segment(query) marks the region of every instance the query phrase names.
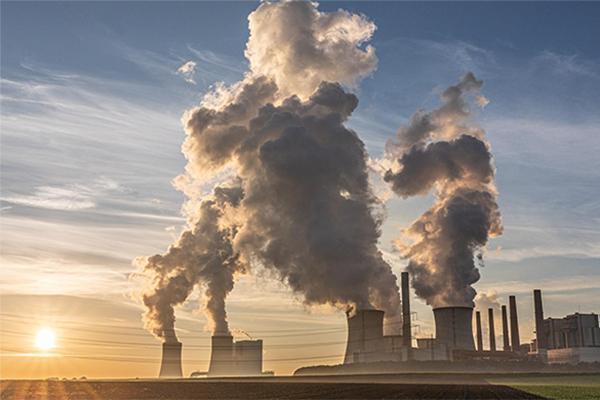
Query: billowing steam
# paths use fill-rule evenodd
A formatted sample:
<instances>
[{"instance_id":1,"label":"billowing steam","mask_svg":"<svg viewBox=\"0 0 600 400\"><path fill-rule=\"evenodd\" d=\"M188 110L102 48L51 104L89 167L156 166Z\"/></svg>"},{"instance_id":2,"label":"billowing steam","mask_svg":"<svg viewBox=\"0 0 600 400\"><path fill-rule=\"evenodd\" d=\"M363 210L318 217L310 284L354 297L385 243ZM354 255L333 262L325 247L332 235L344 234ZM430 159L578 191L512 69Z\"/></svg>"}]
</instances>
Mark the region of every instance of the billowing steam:
<instances>
[{"instance_id":1,"label":"billowing steam","mask_svg":"<svg viewBox=\"0 0 600 400\"><path fill-rule=\"evenodd\" d=\"M286 1L277 3L263 2L249 17L250 35L245 54L250 63L250 68L253 74L267 76L277 85L280 99L293 95L305 99L313 93L322 81L336 82L352 86L375 69L377 64L374 47L362 45L370 39L376 28L375 24L362 15L355 15L343 10L329 13L318 12L316 3L305 1Z\"/></svg>"},{"instance_id":2,"label":"billowing steam","mask_svg":"<svg viewBox=\"0 0 600 400\"><path fill-rule=\"evenodd\" d=\"M378 204L369 187L364 143L344 124L359 102L340 85L352 86L374 69L377 63L373 48L365 45L376 26L364 17L343 11L321 13L312 2L263 2L249 17L250 37L245 51L251 68L242 81L230 86L219 85L204 98L200 106L187 112L183 119L187 137L182 148L188 162L185 173L176 179L176 186L189 197L185 209L190 227L166 253L142 260L142 269L153 277L153 287L144 296L147 326L158 336L167 340L174 338L174 306L184 301L197 284L206 286L207 310L217 332L228 332L224 298L233 288L235 274L246 271L248 265L260 265L271 271L303 297L306 304L330 304L341 307L384 308L392 317L400 304L395 276L377 248L381 222L374 211ZM201 195L205 187L223 179L234 180L236 187L218 188L208 200Z\"/></svg>"},{"instance_id":3,"label":"billowing steam","mask_svg":"<svg viewBox=\"0 0 600 400\"><path fill-rule=\"evenodd\" d=\"M293 290L303 294L307 303L343 305L353 304L361 308L375 306L384 308L393 314L398 305L398 290L395 277L377 249L380 222L373 217L372 208L376 202L369 189L364 145L353 131L342 125L357 105L357 97L346 92L337 84L323 83L305 103L294 97L284 100L280 106L264 106L250 123L248 134L233 155L239 164L246 195L243 202L246 223L236 238L236 244L246 255L257 258L266 267L274 269Z\"/></svg>"},{"instance_id":4,"label":"billowing steam","mask_svg":"<svg viewBox=\"0 0 600 400\"><path fill-rule=\"evenodd\" d=\"M396 165L385 173L384 179L391 184L392 190L402 198L435 191L436 200L433 206L411 225L407 232L415 241L409 246L400 246L404 256L410 259L408 267L416 293L434 307L445 306L472 306L476 292L471 285L479 280L480 275L475 260L482 263L482 256L479 251L487 242L489 237L501 234L502 230L500 215L496 201L497 193L494 181L494 171L489 145L485 139L485 132L470 120L471 110L464 96L470 93L478 93L483 83L468 72L459 83L446 89L441 96L443 103L441 107L431 112L417 112L411 119L409 125L400 129L396 139L387 144L387 156L395 159ZM488 103L486 98L477 95L476 100L482 106Z\"/></svg>"},{"instance_id":5,"label":"billowing steam","mask_svg":"<svg viewBox=\"0 0 600 400\"><path fill-rule=\"evenodd\" d=\"M195 286L202 284L205 288L205 295L207 299L206 308L214 333L229 334L225 306L225 297L233 289L235 273L243 271L243 266L239 261L239 255L233 250L232 241L236 233L236 226L222 227L221 222L228 209L237 207L241 198L241 189L237 187L216 187L212 198L203 200L200 206L192 229L184 231L176 243L170 247L165 254L137 260L153 278L153 287L143 295L143 301L146 307L145 321L147 328L157 336L168 342L177 341L174 328L175 316L173 307L184 302L191 293Z\"/></svg>"}]
</instances>

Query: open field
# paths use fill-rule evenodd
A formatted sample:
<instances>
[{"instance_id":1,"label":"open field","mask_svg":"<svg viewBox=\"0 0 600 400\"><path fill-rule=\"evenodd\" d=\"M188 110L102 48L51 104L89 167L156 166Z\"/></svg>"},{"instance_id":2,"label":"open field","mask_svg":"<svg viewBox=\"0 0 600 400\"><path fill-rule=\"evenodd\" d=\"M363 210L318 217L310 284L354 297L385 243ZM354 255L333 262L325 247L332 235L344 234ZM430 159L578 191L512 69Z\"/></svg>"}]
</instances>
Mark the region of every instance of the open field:
<instances>
[{"instance_id":1,"label":"open field","mask_svg":"<svg viewBox=\"0 0 600 400\"><path fill-rule=\"evenodd\" d=\"M224 382L200 381L173 381L169 382L149 381L25 381L2 382L2 399L48 399L91 400L108 399L114 400L145 399L383 399L536 399L543 398L538 396L505 386L487 385L458 385L382 384L347 383L259 382L230 381Z\"/></svg>"},{"instance_id":2,"label":"open field","mask_svg":"<svg viewBox=\"0 0 600 400\"><path fill-rule=\"evenodd\" d=\"M537 394L541 396L554 399L575 400L595 400L600 399L600 374L580 375L547 375L537 376L533 375L517 376L513 377L507 376L488 379L490 383L510 386L531 393Z\"/></svg>"},{"instance_id":3,"label":"open field","mask_svg":"<svg viewBox=\"0 0 600 400\"><path fill-rule=\"evenodd\" d=\"M70 380L52 381L1 381L1 400L16 399L68 399L72 400L169 399L384 399L539 399L544 398L577 400L582 399L600 399L600 374L392 374L384 375L241 378L213 379L187 379L163 381L155 380L97 380L75 381Z\"/></svg>"}]
</instances>

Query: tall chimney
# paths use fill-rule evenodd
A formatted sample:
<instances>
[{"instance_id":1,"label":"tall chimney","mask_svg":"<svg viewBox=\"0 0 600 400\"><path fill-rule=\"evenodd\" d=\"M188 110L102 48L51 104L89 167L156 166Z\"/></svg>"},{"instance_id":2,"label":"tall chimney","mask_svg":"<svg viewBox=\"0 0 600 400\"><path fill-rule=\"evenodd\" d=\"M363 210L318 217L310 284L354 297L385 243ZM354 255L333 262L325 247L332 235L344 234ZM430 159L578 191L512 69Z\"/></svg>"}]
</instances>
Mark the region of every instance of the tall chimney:
<instances>
[{"instance_id":1,"label":"tall chimney","mask_svg":"<svg viewBox=\"0 0 600 400\"><path fill-rule=\"evenodd\" d=\"M511 339L512 352L520 352L520 344L519 331L517 310L516 303L516 296L509 296L510 319Z\"/></svg>"},{"instance_id":2,"label":"tall chimney","mask_svg":"<svg viewBox=\"0 0 600 400\"><path fill-rule=\"evenodd\" d=\"M536 332L536 338L538 353L543 353L547 349L546 340L546 336L544 330L544 325L543 306L542 301L541 290L536 289L533 291L534 297L535 326Z\"/></svg>"},{"instance_id":3,"label":"tall chimney","mask_svg":"<svg viewBox=\"0 0 600 400\"><path fill-rule=\"evenodd\" d=\"M483 340L482 333L481 316L480 311L476 311L476 326L477 346L477 351L483 351Z\"/></svg>"},{"instance_id":4,"label":"tall chimney","mask_svg":"<svg viewBox=\"0 0 600 400\"><path fill-rule=\"evenodd\" d=\"M507 310L506 305L502 305L501 309L502 311L502 320L503 342L503 351L507 352L510 351L509 330L508 325Z\"/></svg>"},{"instance_id":5,"label":"tall chimney","mask_svg":"<svg viewBox=\"0 0 600 400\"><path fill-rule=\"evenodd\" d=\"M410 352L412 346L411 327L411 319L409 285L409 276L408 272L401 272L401 284L402 306L402 327L403 343L407 350L407 355L410 360L411 355Z\"/></svg>"},{"instance_id":6,"label":"tall chimney","mask_svg":"<svg viewBox=\"0 0 600 400\"><path fill-rule=\"evenodd\" d=\"M495 353L496 349L496 341L495 334L494 317L493 308L489 308L488 310L489 328L489 339L490 351Z\"/></svg>"},{"instance_id":7,"label":"tall chimney","mask_svg":"<svg viewBox=\"0 0 600 400\"><path fill-rule=\"evenodd\" d=\"M183 374L182 373L181 359L182 345L180 342L164 342L162 345L162 360L159 374L159 378L181 378Z\"/></svg>"}]
</instances>

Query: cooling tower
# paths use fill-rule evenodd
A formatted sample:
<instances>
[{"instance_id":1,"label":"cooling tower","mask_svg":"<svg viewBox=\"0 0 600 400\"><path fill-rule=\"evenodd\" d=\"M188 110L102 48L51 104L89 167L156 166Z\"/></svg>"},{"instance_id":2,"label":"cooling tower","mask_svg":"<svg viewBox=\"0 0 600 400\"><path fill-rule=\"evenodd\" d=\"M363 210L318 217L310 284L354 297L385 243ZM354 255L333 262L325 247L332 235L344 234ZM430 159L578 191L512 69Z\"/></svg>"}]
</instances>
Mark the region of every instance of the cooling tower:
<instances>
[{"instance_id":1,"label":"cooling tower","mask_svg":"<svg viewBox=\"0 0 600 400\"><path fill-rule=\"evenodd\" d=\"M228 335L211 336L211 355L208 373L209 376L222 376L235 375L236 373L233 363L234 352L233 341L233 336Z\"/></svg>"},{"instance_id":2,"label":"cooling tower","mask_svg":"<svg viewBox=\"0 0 600 400\"><path fill-rule=\"evenodd\" d=\"M357 310L354 315L349 315L347 320L348 326L348 337L344 363L367 362L371 360L375 360L379 353L383 351L383 324L384 312L380 310L367 309L369 310Z\"/></svg>"},{"instance_id":3,"label":"cooling tower","mask_svg":"<svg viewBox=\"0 0 600 400\"><path fill-rule=\"evenodd\" d=\"M262 340L244 340L235 342L234 347L234 355L236 366L236 375L243 376L258 376L262 374L262 360L263 344Z\"/></svg>"},{"instance_id":4,"label":"cooling tower","mask_svg":"<svg viewBox=\"0 0 600 400\"><path fill-rule=\"evenodd\" d=\"M440 344L445 344L449 350L467 350L474 351L475 349L472 328L473 308L469 307L442 307L433 309L436 329L436 341Z\"/></svg>"},{"instance_id":5,"label":"cooling tower","mask_svg":"<svg viewBox=\"0 0 600 400\"><path fill-rule=\"evenodd\" d=\"M159 374L159 378L181 378L183 374L182 375L181 356L182 348L182 344L178 342L169 343L165 342L162 346L162 360Z\"/></svg>"}]
</instances>

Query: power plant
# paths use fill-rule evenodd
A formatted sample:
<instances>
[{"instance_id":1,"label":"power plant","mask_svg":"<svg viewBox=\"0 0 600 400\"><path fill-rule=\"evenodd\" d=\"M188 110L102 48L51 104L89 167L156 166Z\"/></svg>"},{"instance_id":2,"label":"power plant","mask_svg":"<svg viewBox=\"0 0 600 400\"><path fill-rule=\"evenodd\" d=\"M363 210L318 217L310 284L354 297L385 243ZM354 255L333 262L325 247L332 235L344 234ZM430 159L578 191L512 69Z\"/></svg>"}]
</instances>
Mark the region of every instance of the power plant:
<instances>
[{"instance_id":1,"label":"power plant","mask_svg":"<svg viewBox=\"0 0 600 400\"><path fill-rule=\"evenodd\" d=\"M402 335L383 335L384 311L369 309L358 310L348 314L348 340L343 364L414 360L421 361L489 360L527 359L540 361L544 363L559 363L600 362L600 328L597 314L574 314L561 318L544 318L541 291L537 289L533 291L536 328L535 333L536 337L531 344L520 345L516 298L509 296L510 324L506 305L501 306L502 349L497 349L496 338L496 324L493 308L488 308L488 330L489 350L483 350L481 311L475 311L476 347L473 332L473 307L439 307L433 309L435 325L435 338L416 338L417 348L412 347L411 325L407 289L408 276L402 273L402 297L404 301L403 308Z\"/></svg>"},{"instance_id":2,"label":"power plant","mask_svg":"<svg viewBox=\"0 0 600 400\"><path fill-rule=\"evenodd\" d=\"M375 309L355 309L347 313L347 338L345 354L343 360L344 365L390 362L440 361L493 360L500 362L511 360L527 360L550 364L563 363L576 364L582 362L600 362L600 330L598 314L585 314L575 313L562 318L544 318L541 289L533 290L535 337L530 344L520 344L516 296L509 296L509 304L500 306L501 318L502 346L498 348L496 342L496 323L493 308L487 308L487 342L483 336L481 311L465 306L434 308L435 336L414 338L412 334L408 273L403 272L401 276L402 302L402 317L400 334L384 335L384 311ZM262 376L263 340L236 340L229 334L216 334L211 337L211 353L207 377L245 376ZM169 341L162 345L162 360L159 378L182 378L181 354L182 343ZM488 350L484 350L484 342L488 343Z\"/></svg>"}]
</instances>

